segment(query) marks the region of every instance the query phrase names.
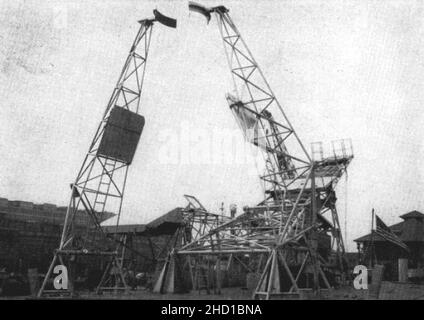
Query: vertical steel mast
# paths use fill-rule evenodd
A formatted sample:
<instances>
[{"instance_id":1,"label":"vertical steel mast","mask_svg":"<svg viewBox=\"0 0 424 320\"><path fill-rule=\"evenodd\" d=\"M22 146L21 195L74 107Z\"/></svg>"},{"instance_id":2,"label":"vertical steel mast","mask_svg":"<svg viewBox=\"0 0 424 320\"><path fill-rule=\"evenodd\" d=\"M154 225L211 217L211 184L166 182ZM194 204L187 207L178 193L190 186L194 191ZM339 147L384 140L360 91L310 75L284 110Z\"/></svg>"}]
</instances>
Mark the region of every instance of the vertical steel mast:
<instances>
[{"instance_id":1,"label":"vertical steel mast","mask_svg":"<svg viewBox=\"0 0 424 320\"><path fill-rule=\"evenodd\" d=\"M82 165L74 182L71 186L71 195L62 232L59 248L55 251L53 259L37 296L49 293L46 286L57 263L67 267L69 279L69 291L64 291L72 295L74 291L74 282L75 274L79 271L76 264L84 257L107 257L109 261L97 290L122 288L126 290L126 285L122 270L122 263L119 259L119 252L125 244L112 233L108 235L99 223L111 216L115 216L117 228L120 222L123 201L128 172L134 156L146 120L140 113L140 105L147 60L150 47L153 27L155 20L171 28L176 28L176 20L169 18L154 10L154 18L139 20L140 27L131 47L128 55L99 125ZM87 214L90 222L83 228L79 227L76 221ZM52 291L56 294L57 290Z\"/></svg>"}]
</instances>

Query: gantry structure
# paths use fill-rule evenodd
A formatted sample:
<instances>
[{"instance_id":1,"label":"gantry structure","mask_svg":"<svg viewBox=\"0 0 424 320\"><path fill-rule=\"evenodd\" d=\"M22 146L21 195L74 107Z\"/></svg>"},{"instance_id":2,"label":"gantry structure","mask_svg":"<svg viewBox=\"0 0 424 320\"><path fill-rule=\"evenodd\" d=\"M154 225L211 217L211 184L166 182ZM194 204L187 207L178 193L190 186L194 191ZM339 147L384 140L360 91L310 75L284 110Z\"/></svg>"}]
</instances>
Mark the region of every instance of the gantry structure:
<instances>
[{"instance_id":1,"label":"gantry structure","mask_svg":"<svg viewBox=\"0 0 424 320\"><path fill-rule=\"evenodd\" d=\"M264 199L257 206L246 208L243 213L232 219L225 221L186 244L176 248L171 252L170 261L185 256L190 260L207 260L208 264L213 263L212 269L215 274L214 278L219 285L220 273L222 269L222 259L249 255L260 275L252 297L269 299L272 295L299 294L305 288L303 275L308 274L313 275L306 286L318 295L321 287L332 288L327 278L325 266L328 262L320 251L319 241L330 233L337 256L339 270L343 270L343 260L344 246L336 207L335 186L353 158L353 152L335 153L330 157L318 159L311 158L301 141L231 17L227 8L223 6L208 8L190 1L189 9L204 15L208 22L215 16L224 47L233 82L233 91L225 97L229 106L246 139L258 148L263 157L266 171L260 176L264 186ZM161 286L166 274L158 279L157 287ZM189 266L202 266L200 261ZM169 272L169 268L163 268L162 273ZM194 274L200 274L199 270L190 271ZM324 216L331 212L329 219Z\"/></svg>"},{"instance_id":2,"label":"gantry structure","mask_svg":"<svg viewBox=\"0 0 424 320\"><path fill-rule=\"evenodd\" d=\"M150 47L153 27L156 21L168 27L176 28L176 20L162 15L159 11L153 10L154 18L139 20L140 27L132 44L119 77L90 146L75 180L71 186L71 194L59 246L55 252L51 263L38 294L39 297L51 294L75 294L74 283L79 271L75 267L77 262L94 256L108 261L101 280L97 287L97 293L107 290L128 289L124 278L120 251L126 246L118 232L108 233L100 225L100 217L106 212L112 212L115 216L117 228L120 223L121 213L128 173L144 126L145 120L141 113L141 96L146 70L146 65ZM47 290L46 285L56 275L52 272L57 264L65 265L68 270L68 280L69 284L67 290ZM75 217L82 212L89 216L92 222L84 232L78 232L74 227Z\"/></svg>"},{"instance_id":3,"label":"gantry structure","mask_svg":"<svg viewBox=\"0 0 424 320\"><path fill-rule=\"evenodd\" d=\"M196 197L191 195L183 195L188 204L181 210L181 222L174 232L172 240L174 246L169 248L169 252L166 258L160 274L153 289L154 293L168 293L183 292L188 289L182 283L189 281L193 287L197 289L199 276L199 259L190 259L190 256L185 257L185 259L177 261L176 254L180 249L184 248L188 245L199 240L206 234L208 234L219 226L231 220L231 218L222 214L213 213L206 209ZM189 279L185 279L180 273L189 273Z\"/></svg>"}]
</instances>

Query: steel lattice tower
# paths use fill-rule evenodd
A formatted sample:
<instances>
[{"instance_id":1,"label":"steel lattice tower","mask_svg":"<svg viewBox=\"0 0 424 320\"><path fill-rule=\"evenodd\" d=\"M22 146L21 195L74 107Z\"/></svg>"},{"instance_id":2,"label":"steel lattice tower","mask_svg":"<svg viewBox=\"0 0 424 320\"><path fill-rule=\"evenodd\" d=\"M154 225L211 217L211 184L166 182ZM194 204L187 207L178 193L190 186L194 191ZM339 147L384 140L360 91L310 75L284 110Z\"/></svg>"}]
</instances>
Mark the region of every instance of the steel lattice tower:
<instances>
[{"instance_id":1,"label":"steel lattice tower","mask_svg":"<svg viewBox=\"0 0 424 320\"><path fill-rule=\"evenodd\" d=\"M241 35L229 14L229 10L223 6L209 8L190 2L189 9L204 14L208 21L215 15L223 42L234 85L234 94L227 94L227 101L247 140L257 146L263 155L266 171L261 177L265 187L264 201L228 222L225 222L175 251L175 254L192 256L217 256L215 270L220 271L220 257L244 254L250 254L262 257L254 260L259 264L255 267L262 273L254 293L255 298L263 297L268 298L273 294L290 293L300 293L299 278L308 266L312 271L312 287L317 294L322 281L328 289L330 285L323 270L324 260L318 249L318 237L330 230L335 240L338 253L342 254L344 250L335 204L334 187L346 169L353 156L352 154L335 155L330 159L313 160L308 154ZM333 224L329 223L322 215L327 211L331 211ZM299 270L293 270L290 266L294 264L300 265ZM281 278L286 278L288 283L282 283Z\"/></svg>"},{"instance_id":2,"label":"steel lattice tower","mask_svg":"<svg viewBox=\"0 0 424 320\"><path fill-rule=\"evenodd\" d=\"M154 18L139 21L140 27L131 47L128 55L99 125L82 165L74 182L71 186L71 194L59 246L55 253L38 295L39 296L49 293L45 286L52 275L53 269L57 263L67 266L69 274L69 294L74 294L74 280L77 270L73 270L74 262L78 259L90 256L108 258L108 262L101 280L97 288L97 292L107 289L127 289L122 269L122 262L119 258L120 251L126 244L113 233L108 234L100 224L104 217L113 214L116 219L116 228L119 225L128 172L133 159L144 124L144 117L140 115L140 105L147 60L149 52L154 22L157 21L169 27L176 28L176 20L167 17L154 10ZM84 230L77 228L75 222L79 215L88 215L91 222Z\"/></svg>"}]
</instances>

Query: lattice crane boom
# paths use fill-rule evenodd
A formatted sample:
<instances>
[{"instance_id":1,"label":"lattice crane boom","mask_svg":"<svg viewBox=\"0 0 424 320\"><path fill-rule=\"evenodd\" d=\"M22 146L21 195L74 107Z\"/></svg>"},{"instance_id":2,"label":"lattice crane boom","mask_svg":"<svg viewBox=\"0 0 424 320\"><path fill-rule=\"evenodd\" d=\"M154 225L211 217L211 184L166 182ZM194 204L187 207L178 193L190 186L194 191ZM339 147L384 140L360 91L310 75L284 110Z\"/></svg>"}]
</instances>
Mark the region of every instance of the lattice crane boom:
<instances>
[{"instance_id":1,"label":"lattice crane boom","mask_svg":"<svg viewBox=\"0 0 424 320\"><path fill-rule=\"evenodd\" d=\"M229 10L224 7L220 6L212 9L215 15L223 42L229 67L232 75L236 100L230 96L226 96L232 108L242 106L248 111L252 112L257 117L260 128L264 134L262 138L262 145L267 153L274 155L274 170L284 171L285 178L293 178L296 174L296 161L305 164L310 163L310 158L307 152L266 79L263 73L229 14ZM295 144L300 148L298 154L290 153L287 149L285 144L291 140L295 140ZM253 141L257 146L261 141ZM278 117L279 121L274 120L274 116Z\"/></svg>"},{"instance_id":2,"label":"lattice crane boom","mask_svg":"<svg viewBox=\"0 0 424 320\"><path fill-rule=\"evenodd\" d=\"M169 27L176 28L176 20L169 18L154 10L154 18L139 20L140 27L132 44L119 77L82 165L74 182L71 186L71 196L66 215L59 247L55 252L52 262L39 292L39 296L46 293L45 287L54 267L57 262L68 267L77 259L87 256L110 257L109 262L97 291L103 290L109 281L110 270L114 267L114 285L121 283L126 290L125 280L122 271L122 261L119 261L119 252L125 244L113 235L106 233L99 223L115 214L117 228L119 226L129 166L132 162L145 122L144 118L140 113L140 105L147 60L150 47L153 26L156 21ZM82 215L87 215L92 222L84 228L78 228L76 221ZM73 277L70 277L70 294L73 295Z\"/></svg>"},{"instance_id":3,"label":"lattice crane boom","mask_svg":"<svg viewBox=\"0 0 424 320\"><path fill-rule=\"evenodd\" d=\"M246 138L263 152L265 163L265 174L260 177L265 183L265 200L257 206L249 208L239 216L218 226L194 241L181 247L177 253L184 255L234 255L248 253L269 255L266 264L257 268L263 271L255 292L254 297L263 295L267 298L273 293L283 291L279 278L279 272L285 272L291 283L291 289L299 293L298 280L308 262L313 272L313 289L318 292L320 277L329 289L330 286L322 268L322 260L318 252L318 234L326 234L333 226L319 213L327 209L322 203L332 202L332 187L338 176L346 167L350 160L336 163L336 174L326 172L327 164L316 164L308 154L241 35L230 16L228 9L223 6L208 8L190 1L188 9L202 13L208 21L215 15L223 43L234 86L234 94L227 94L227 101ZM301 262L301 267L296 276L288 265Z\"/></svg>"}]
</instances>

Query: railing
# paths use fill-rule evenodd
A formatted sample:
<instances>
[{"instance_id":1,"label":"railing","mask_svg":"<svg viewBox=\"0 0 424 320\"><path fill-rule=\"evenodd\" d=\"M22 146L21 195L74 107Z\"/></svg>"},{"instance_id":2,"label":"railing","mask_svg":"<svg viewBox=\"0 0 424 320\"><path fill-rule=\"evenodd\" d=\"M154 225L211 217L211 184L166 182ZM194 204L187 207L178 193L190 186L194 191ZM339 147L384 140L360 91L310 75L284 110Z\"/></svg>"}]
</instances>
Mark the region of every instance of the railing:
<instances>
[{"instance_id":1,"label":"railing","mask_svg":"<svg viewBox=\"0 0 424 320\"><path fill-rule=\"evenodd\" d=\"M316 162L320 162L324 160L329 160L333 159L338 160L352 158L353 156L353 148L351 139L340 139L331 141L331 148L326 148L324 151L323 144L321 141L311 143L311 152L312 160Z\"/></svg>"}]
</instances>

